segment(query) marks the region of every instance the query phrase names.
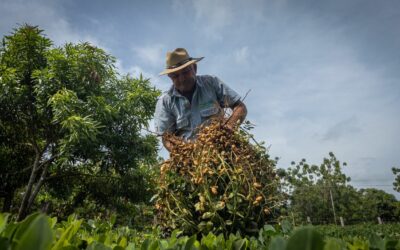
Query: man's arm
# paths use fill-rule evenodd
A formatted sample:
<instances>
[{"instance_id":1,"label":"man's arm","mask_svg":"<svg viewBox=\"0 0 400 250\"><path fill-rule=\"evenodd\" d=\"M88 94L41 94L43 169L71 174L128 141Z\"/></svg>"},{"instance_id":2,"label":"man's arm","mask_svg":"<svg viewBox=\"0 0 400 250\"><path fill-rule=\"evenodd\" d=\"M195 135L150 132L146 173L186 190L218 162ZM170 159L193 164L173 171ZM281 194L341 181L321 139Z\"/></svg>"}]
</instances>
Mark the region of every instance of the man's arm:
<instances>
[{"instance_id":1,"label":"man's arm","mask_svg":"<svg viewBox=\"0 0 400 250\"><path fill-rule=\"evenodd\" d=\"M246 117L247 113L247 109L244 103L240 101L237 101L231 109L233 110L232 114L228 119L226 126L231 129L233 130L239 126L244 120Z\"/></svg>"},{"instance_id":2,"label":"man's arm","mask_svg":"<svg viewBox=\"0 0 400 250\"><path fill-rule=\"evenodd\" d=\"M215 88L216 92L217 98L221 107L228 107L232 110L232 114L226 122L226 126L231 129L235 129L240 124L243 122L247 114L247 109L244 103L240 100L240 96L235 91L225 84L217 77L211 77L210 84Z\"/></svg>"},{"instance_id":3,"label":"man's arm","mask_svg":"<svg viewBox=\"0 0 400 250\"><path fill-rule=\"evenodd\" d=\"M165 148L170 152L174 146L174 144L172 140L172 136L168 136L167 133L170 132L174 131L174 127L175 119L168 104L169 103L169 99L167 95L166 94L161 96L160 96L158 100L157 101L154 118L155 124L155 129L157 134L162 137L162 142Z\"/></svg>"}]
</instances>

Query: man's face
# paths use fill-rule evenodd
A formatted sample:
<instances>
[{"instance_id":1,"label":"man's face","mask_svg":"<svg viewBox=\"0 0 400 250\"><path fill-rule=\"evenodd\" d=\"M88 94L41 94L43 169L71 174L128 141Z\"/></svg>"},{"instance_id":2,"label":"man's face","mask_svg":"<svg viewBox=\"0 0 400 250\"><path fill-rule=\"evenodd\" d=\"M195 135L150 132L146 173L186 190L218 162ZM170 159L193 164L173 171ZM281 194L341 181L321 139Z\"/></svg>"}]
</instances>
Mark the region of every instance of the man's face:
<instances>
[{"instance_id":1,"label":"man's face","mask_svg":"<svg viewBox=\"0 0 400 250\"><path fill-rule=\"evenodd\" d=\"M195 83L196 69L196 68L193 64L173 73L168 74L173 83L175 88L181 92L191 92L194 87Z\"/></svg>"}]
</instances>

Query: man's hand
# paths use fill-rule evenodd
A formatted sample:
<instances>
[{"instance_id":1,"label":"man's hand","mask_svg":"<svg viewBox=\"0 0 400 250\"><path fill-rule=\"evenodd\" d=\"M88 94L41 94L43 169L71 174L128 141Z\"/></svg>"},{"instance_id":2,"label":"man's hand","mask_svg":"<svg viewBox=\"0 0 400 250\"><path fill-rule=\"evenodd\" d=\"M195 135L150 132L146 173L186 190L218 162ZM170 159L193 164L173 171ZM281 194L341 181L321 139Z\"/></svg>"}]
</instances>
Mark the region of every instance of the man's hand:
<instances>
[{"instance_id":1,"label":"man's hand","mask_svg":"<svg viewBox=\"0 0 400 250\"><path fill-rule=\"evenodd\" d=\"M244 120L247 114L247 109L244 103L240 101L238 101L232 108L233 111L231 116L228 119L226 123L226 127L234 131L237 127L241 126L240 125Z\"/></svg>"},{"instance_id":2,"label":"man's hand","mask_svg":"<svg viewBox=\"0 0 400 250\"><path fill-rule=\"evenodd\" d=\"M170 134L164 134L162 137L162 141L165 148L170 152L171 152L176 145L181 145L179 144L185 143L183 139L174 135Z\"/></svg>"}]
</instances>

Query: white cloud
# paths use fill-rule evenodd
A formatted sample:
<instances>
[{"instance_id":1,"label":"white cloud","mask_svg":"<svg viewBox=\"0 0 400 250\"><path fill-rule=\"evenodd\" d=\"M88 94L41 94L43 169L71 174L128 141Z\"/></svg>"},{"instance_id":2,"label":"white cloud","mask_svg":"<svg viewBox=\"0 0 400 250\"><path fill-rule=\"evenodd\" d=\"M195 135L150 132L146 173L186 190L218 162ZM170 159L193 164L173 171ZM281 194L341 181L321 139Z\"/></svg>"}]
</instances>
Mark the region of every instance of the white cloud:
<instances>
[{"instance_id":1,"label":"white cloud","mask_svg":"<svg viewBox=\"0 0 400 250\"><path fill-rule=\"evenodd\" d=\"M248 62L249 54L249 50L247 46L245 46L241 48L234 53L235 62L239 64L244 64Z\"/></svg>"},{"instance_id":2,"label":"white cloud","mask_svg":"<svg viewBox=\"0 0 400 250\"><path fill-rule=\"evenodd\" d=\"M157 44L153 45L149 45L141 47L135 46L132 47L132 48L134 52L139 58L143 63L151 66L160 67L160 65L164 65L165 64L164 60L165 56L165 46L160 44Z\"/></svg>"},{"instance_id":3,"label":"white cloud","mask_svg":"<svg viewBox=\"0 0 400 250\"><path fill-rule=\"evenodd\" d=\"M195 23L195 27L208 39L217 40L222 40L223 37L221 33L223 32L225 28L233 23L234 19L234 13L232 8L233 2L232 0L221 0L217 1L209 0L193 0L191 3L194 10ZM175 1L175 10L179 10L185 5L179 1Z\"/></svg>"},{"instance_id":4,"label":"white cloud","mask_svg":"<svg viewBox=\"0 0 400 250\"><path fill-rule=\"evenodd\" d=\"M232 23L233 19L233 12L231 8L232 4L233 4L231 0L222 0L218 1L208 0L201 0L199 1L193 1L195 12L195 16L197 20L204 21L211 26L206 27L216 31Z\"/></svg>"},{"instance_id":5,"label":"white cloud","mask_svg":"<svg viewBox=\"0 0 400 250\"><path fill-rule=\"evenodd\" d=\"M125 65L124 61L118 60L117 59L116 66L119 72L123 75L129 74L130 75L134 77L138 77L141 75L145 78L151 79L150 80L151 84L156 87L156 88L161 90L164 91L168 90L171 85L171 84L168 78L164 76L159 76L157 72L152 71L142 67L143 66L135 65Z\"/></svg>"},{"instance_id":6,"label":"white cloud","mask_svg":"<svg viewBox=\"0 0 400 250\"><path fill-rule=\"evenodd\" d=\"M73 30L70 24L62 14L62 12L54 1L45 0L31 1L21 1L23 0L10 1L6 1L2 3L2 7L0 10L0 16L2 17L2 21L0 25L0 33L8 34L12 28L16 28L18 24L21 25L25 23L32 25L38 25L40 29L43 29L46 36L53 41L56 46L60 46L68 42L76 43L83 42L88 42L107 51L111 51L101 41L91 34L87 33L83 33Z\"/></svg>"}]
</instances>

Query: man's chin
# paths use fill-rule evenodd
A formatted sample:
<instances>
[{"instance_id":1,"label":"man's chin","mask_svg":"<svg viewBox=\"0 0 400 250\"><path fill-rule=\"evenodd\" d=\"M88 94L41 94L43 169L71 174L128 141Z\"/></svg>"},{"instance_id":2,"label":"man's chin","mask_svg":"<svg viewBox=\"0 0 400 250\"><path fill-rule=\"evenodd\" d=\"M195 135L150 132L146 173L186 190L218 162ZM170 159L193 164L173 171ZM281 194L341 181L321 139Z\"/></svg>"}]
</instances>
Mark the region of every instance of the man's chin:
<instances>
[{"instance_id":1,"label":"man's chin","mask_svg":"<svg viewBox=\"0 0 400 250\"><path fill-rule=\"evenodd\" d=\"M193 87L191 88L186 86L182 88L178 88L179 92L186 93L193 91Z\"/></svg>"}]
</instances>

